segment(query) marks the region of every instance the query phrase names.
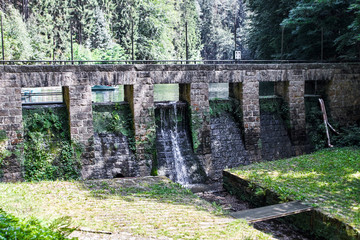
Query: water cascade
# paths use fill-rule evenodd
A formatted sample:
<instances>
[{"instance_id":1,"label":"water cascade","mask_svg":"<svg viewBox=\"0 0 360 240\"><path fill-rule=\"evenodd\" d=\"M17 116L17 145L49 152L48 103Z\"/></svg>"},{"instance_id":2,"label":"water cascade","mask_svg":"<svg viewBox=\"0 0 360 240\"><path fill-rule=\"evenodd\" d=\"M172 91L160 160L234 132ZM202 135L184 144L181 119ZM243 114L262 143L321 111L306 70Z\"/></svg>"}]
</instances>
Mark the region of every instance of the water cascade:
<instances>
[{"instance_id":1,"label":"water cascade","mask_svg":"<svg viewBox=\"0 0 360 240\"><path fill-rule=\"evenodd\" d=\"M202 182L205 180L205 174L198 159L195 154L193 154L188 127L186 114L187 106L185 103L177 102L162 102L156 104L157 133L156 145L157 149L157 162L158 174L169 177L173 181L186 186L187 185Z\"/></svg>"}]
</instances>

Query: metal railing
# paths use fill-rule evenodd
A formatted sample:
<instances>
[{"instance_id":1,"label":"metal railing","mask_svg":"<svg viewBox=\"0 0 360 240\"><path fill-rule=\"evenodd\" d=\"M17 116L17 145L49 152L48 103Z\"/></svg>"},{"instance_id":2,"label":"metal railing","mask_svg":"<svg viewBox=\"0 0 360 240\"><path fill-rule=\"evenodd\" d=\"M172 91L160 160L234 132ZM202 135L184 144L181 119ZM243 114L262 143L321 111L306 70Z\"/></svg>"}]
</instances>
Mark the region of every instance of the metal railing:
<instances>
[{"instance_id":1,"label":"metal railing","mask_svg":"<svg viewBox=\"0 0 360 240\"><path fill-rule=\"evenodd\" d=\"M75 61L67 60L4 60L6 61L0 60L0 65L86 65L109 64L131 65L138 64L171 64L175 65L190 64L249 64L278 64L301 63L360 63L360 61L322 61L300 60L73 60Z\"/></svg>"}]
</instances>

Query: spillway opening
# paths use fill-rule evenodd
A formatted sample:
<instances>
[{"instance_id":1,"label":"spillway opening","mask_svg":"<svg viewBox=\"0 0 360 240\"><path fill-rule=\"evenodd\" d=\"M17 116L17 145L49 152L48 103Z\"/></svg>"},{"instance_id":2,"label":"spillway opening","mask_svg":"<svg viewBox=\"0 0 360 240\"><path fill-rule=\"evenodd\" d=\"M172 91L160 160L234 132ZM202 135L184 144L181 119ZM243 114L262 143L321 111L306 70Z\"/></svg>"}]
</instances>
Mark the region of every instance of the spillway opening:
<instances>
[{"instance_id":1,"label":"spillway opening","mask_svg":"<svg viewBox=\"0 0 360 240\"><path fill-rule=\"evenodd\" d=\"M260 118L261 129L260 138L260 144L262 155L262 159L267 160L272 160L289 157L294 155L289 132L290 130L289 110L287 104L279 93L279 91L286 87L287 82L279 84L272 82L260 82L259 88Z\"/></svg>"},{"instance_id":2,"label":"spillway opening","mask_svg":"<svg viewBox=\"0 0 360 240\"><path fill-rule=\"evenodd\" d=\"M229 98L229 83L210 83L209 86L209 99L212 100L228 100Z\"/></svg>"},{"instance_id":3,"label":"spillway opening","mask_svg":"<svg viewBox=\"0 0 360 240\"><path fill-rule=\"evenodd\" d=\"M83 171L87 178L113 178L132 177L136 176L139 170L136 163L135 148L135 141L133 123L133 117L130 105L128 101L131 94L132 86L128 85L107 86L101 85L92 86L92 110L94 135L95 165L85 166Z\"/></svg>"},{"instance_id":4,"label":"spillway opening","mask_svg":"<svg viewBox=\"0 0 360 240\"><path fill-rule=\"evenodd\" d=\"M158 175L167 176L173 181L181 184L187 186L191 184L202 183L206 181L206 175L198 158L194 153L192 148L191 135L189 131L188 111L188 107L187 103L181 102L157 102L155 105L156 131L156 139L157 161L155 165L156 171Z\"/></svg>"},{"instance_id":5,"label":"spillway opening","mask_svg":"<svg viewBox=\"0 0 360 240\"><path fill-rule=\"evenodd\" d=\"M92 95L92 102L95 103L102 103L119 102L123 102L124 100L124 85L95 85L91 87Z\"/></svg>"},{"instance_id":6,"label":"spillway opening","mask_svg":"<svg viewBox=\"0 0 360 240\"><path fill-rule=\"evenodd\" d=\"M63 91L62 87L39 87L35 88L22 88L21 91L21 100L23 105L39 105L58 104L63 104L64 100L63 95Z\"/></svg>"},{"instance_id":7,"label":"spillway opening","mask_svg":"<svg viewBox=\"0 0 360 240\"><path fill-rule=\"evenodd\" d=\"M310 80L305 82L305 111L306 123L307 139L310 144L311 148L310 149L311 151L323 148L327 142L323 119L323 113L322 113L319 101L320 98L324 100L325 106L330 123L332 123L331 115L327 93L328 91L328 83L325 81L314 81ZM330 134L332 133L330 130Z\"/></svg>"},{"instance_id":8,"label":"spillway opening","mask_svg":"<svg viewBox=\"0 0 360 240\"><path fill-rule=\"evenodd\" d=\"M154 87L154 102L162 102L167 101L172 102L179 101L179 84L155 84Z\"/></svg>"}]
</instances>

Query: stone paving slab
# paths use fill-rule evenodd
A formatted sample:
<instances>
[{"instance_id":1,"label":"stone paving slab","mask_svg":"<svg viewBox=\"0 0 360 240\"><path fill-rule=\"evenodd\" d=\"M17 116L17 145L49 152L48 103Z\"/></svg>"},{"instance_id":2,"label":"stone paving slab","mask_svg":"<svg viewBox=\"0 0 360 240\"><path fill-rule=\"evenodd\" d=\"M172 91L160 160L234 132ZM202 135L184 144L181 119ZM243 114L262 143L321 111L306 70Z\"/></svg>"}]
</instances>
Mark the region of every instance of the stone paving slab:
<instances>
[{"instance_id":1,"label":"stone paving slab","mask_svg":"<svg viewBox=\"0 0 360 240\"><path fill-rule=\"evenodd\" d=\"M231 216L235 218L241 218L245 219L249 222L252 223L267 220L286 216L296 214L303 212L310 211L314 208L299 201L293 201L291 202L290 202L263 207L252 209L230 213Z\"/></svg>"}]
</instances>

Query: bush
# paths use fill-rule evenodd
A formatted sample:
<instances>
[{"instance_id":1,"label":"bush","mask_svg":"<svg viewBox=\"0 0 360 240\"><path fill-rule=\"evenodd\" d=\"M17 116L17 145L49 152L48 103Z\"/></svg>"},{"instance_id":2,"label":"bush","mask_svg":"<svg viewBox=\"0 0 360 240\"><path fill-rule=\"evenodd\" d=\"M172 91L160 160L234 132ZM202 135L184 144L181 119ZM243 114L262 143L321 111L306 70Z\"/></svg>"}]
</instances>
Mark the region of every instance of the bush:
<instances>
[{"instance_id":1,"label":"bush","mask_svg":"<svg viewBox=\"0 0 360 240\"><path fill-rule=\"evenodd\" d=\"M0 209L0 240L14 240L18 239L27 240L33 239L40 240L64 240L69 238L64 237L71 233L74 229L67 228L69 223L68 219L64 218L56 221L49 227L43 227L38 220L33 219L29 220L22 220L11 215L7 213Z\"/></svg>"},{"instance_id":2,"label":"bush","mask_svg":"<svg viewBox=\"0 0 360 240\"><path fill-rule=\"evenodd\" d=\"M348 146L356 146L360 147L360 126L356 125L352 125L354 126L344 127L340 129L340 133L339 135L334 137L333 141L335 146L343 147Z\"/></svg>"}]
</instances>

